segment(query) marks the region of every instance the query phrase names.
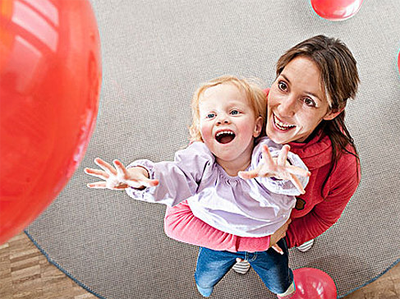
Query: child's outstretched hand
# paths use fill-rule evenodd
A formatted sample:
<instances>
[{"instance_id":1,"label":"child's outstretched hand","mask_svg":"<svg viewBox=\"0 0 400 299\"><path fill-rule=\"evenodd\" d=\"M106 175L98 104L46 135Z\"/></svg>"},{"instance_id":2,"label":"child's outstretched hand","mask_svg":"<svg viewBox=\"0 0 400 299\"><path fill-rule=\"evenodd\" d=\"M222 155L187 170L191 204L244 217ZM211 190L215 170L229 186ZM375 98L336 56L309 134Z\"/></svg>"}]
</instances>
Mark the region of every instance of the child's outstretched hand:
<instances>
[{"instance_id":1,"label":"child's outstretched hand","mask_svg":"<svg viewBox=\"0 0 400 299\"><path fill-rule=\"evenodd\" d=\"M113 161L114 167L105 161L97 157L94 161L102 170L98 169L86 168L84 169L85 173L103 180L98 182L86 184L89 188L106 189L117 190L121 190L125 189L129 187L137 188L150 187L158 185L158 180L152 180L148 178L148 173L144 168L140 167L135 167L127 169L125 167L120 161L116 160Z\"/></svg>"},{"instance_id":2,"label":"child's outstretched hand","mask_svg":"<svg viewBox=\"0 0 400 299\"><path fill-rule=\"evenodd\" d=\"M287 162L287 156L290 149L290 145L284 145L281 150L277 159L273 159L270 152L268 147L264 144L262 151L263 155L262 160L263 160L258 167L253 170L247 171L240 171L238 175L244 179L251 179L257 177L274 177L278 179L286 180L290 180L295 186L301 194L306 193L300 181L296 176L297 175L306 177L310 176L310 172L302 168L291 165Z\"/></svg>"}]
</instances>

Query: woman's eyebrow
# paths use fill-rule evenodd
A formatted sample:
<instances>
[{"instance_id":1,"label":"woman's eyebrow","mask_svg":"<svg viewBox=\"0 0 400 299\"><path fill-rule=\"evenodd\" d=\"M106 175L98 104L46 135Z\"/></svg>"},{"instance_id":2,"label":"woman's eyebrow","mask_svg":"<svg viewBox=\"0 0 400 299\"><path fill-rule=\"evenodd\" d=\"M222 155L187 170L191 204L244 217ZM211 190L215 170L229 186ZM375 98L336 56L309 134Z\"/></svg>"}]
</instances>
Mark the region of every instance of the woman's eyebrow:
<instances>
[{"instance_id":1,"label":"woman's eyebrow","mask_svg":"<svg viewBox=\"0 0 400 299\"><path fill-rule=\"evenodd\" d=\"M281 73L280 76L284 77L285 80L289 83L291 83L289 79L288 77L287 79L287 76Z\"/></svg>"}]
</instances>

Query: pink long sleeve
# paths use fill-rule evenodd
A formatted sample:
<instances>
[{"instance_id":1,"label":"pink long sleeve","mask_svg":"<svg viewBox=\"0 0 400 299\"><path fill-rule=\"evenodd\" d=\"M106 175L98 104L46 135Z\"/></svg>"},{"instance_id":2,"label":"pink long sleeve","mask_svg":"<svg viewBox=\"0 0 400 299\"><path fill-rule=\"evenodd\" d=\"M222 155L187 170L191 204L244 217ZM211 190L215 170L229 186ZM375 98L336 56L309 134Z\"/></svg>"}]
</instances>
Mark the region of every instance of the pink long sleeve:
<instances>
[{"instance_id":1,"label":"pink long sleeve","mask_svg":"<svg viewBox=\"0 0 400 299\"><path fill-rule=\"evenodd\" d=\"M215 250L224 250L233 252L242 251L254 252L257 251L266 251L269 247L270 237L253 238L247 237L240 237L220 231L195 217L186 201L184 201L176 206L167 208L164 223L164 228L166 235L175 240L195 245L205 247Z\"/></svg>"}]
</instances>

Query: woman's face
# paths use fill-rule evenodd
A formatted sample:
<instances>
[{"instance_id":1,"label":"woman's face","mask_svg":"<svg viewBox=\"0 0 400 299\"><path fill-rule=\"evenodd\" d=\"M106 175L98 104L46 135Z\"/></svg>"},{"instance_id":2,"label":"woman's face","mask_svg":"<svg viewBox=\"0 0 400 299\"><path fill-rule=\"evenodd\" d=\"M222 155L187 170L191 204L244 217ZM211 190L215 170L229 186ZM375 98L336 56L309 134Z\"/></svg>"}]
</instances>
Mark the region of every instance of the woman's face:
<instances>
[{"instance_id":1,"label":"woman's face","mask_svg":"<svg viewBox=\"0 0 400 299\"><path fill-rule=\"evenodd\" d=\"M268 137L278 144L283 144L291 142L303 142L307 139L322 120L330 120L337 116L341 111L334 113L329 109L329 105L324 92L319 70L317 66L311 59L299 56L290 61L286 66L271 87L268 97L267 112L267 121L266 132Z\"/></svg>"}]
</instances>

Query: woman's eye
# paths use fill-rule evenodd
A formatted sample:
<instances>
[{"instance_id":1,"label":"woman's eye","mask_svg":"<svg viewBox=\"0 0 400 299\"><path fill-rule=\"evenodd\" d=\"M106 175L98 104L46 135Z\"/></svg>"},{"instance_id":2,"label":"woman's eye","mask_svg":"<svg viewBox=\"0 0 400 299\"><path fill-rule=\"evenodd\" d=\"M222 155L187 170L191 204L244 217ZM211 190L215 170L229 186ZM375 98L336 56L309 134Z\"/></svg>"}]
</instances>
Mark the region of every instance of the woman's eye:
<instances>
[{"instance_id":1,"label":"woman's eye","mask_svg":"<svg viewBox=\"0 0 400 299\"><path fill-rule=\"evenodd\" d=\"M316 107L316 104L314 100L310 98L305 98L304 101L305 104L310 107Z\"/></svg>"},{"instance_id":2,"label":"woman's eye","mask_svg":"<svg viewBox=\"0 0 400 299\"><path fill-rule=\"evenodd\" d=\"M211 113L207 114L206 118L214 118L215 117L215 113Z\"/></svg>"},{"instance_id":3,"label":"woman's eye","mask_svg":"<svg viewBox=\"0 0 400 299\"><path fill-rule=\"evenodd\" d=\"M286 83L282 81L279 81L278 84L278 88L283 91L287 91L287 87L288 88Z\"/></svg>"},{"instance_id":4,"label":"woman's eye","mask_svg":"<svg viewBox=\"0 0 400 299\"><path fill-rule=\"evenodd\" d=\"M231 115L238 115L239 113L239 111L237 110L232 110L231 113Z\"/></svg>"}]
</instances>

